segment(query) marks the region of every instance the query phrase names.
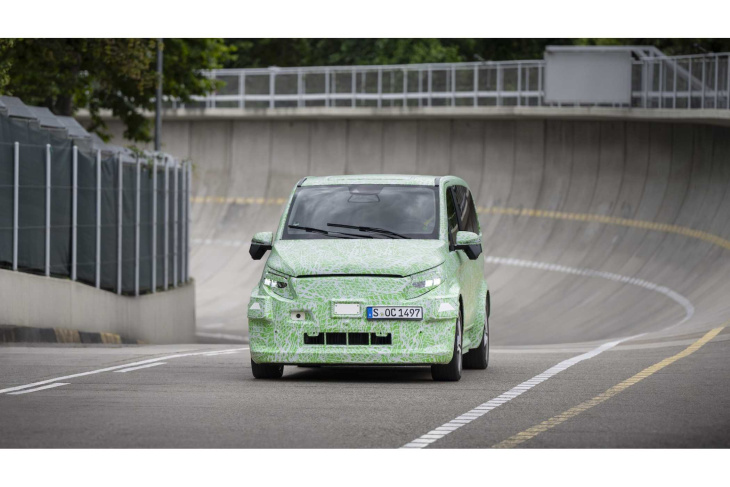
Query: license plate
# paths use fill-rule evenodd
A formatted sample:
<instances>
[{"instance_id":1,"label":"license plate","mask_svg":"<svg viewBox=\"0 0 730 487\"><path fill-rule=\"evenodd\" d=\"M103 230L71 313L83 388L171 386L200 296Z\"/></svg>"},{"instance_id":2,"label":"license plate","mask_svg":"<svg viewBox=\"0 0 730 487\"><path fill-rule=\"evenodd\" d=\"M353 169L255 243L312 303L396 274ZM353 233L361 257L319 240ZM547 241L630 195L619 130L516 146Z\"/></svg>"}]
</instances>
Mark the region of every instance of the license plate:
<instances>
[{"instance_id":1,"label":"license plate","mask_svg":"<svg viewBox=\"0 0 730 487\"><path fill-rule=\"evenodd\" d=\"M386 320L423 320L423 307L403 306L371 306L367 308L367 319L372 320L377 320L381 319Z\"/></svg>"}]
</instances>

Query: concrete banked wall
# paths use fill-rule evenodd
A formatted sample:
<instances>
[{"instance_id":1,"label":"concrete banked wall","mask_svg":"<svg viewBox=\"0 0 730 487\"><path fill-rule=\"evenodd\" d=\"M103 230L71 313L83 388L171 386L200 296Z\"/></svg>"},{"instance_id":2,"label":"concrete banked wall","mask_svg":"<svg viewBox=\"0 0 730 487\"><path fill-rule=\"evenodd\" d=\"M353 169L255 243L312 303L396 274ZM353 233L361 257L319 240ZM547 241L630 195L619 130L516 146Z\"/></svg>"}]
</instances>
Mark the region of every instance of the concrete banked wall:
<instances>
[{"instance_id":1,"label":"concrete banked wall","mask_svg":"<svg viewBox=\"0 0 730 487\"><path fill-rule=\"evenodd\" d=\"M282 210L282 202L298 179L308 175L383 173L456 174L468 181L479 206L493 307L492 338L495 345L533 345L585 342L667 329L672 336L720 325L730 316L730 246L700 231L730 239L730 127L652 122L554 120L210 120L166 121L164 125L165 151L196 161L194 196L211 198L193 203L193 275L197 280L198 330L214 329L245 336L247 295L260 277L263 261L253 262L248 255L248 242L255 231L274 230Z\"/></svg>"}]
</instances>

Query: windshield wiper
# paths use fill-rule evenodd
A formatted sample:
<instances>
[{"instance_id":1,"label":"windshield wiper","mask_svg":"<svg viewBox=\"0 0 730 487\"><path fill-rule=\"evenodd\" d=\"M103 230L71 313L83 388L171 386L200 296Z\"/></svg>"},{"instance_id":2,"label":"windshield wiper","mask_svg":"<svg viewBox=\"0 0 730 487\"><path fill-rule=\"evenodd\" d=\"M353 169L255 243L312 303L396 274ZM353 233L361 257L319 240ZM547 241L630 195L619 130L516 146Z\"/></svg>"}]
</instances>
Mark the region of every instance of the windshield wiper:
<instances>
[{"instance_id":1,"label":"windshield wiper","mask_svg":"<svg viewBox=\"0 0 730 487\"><path fill-rule=\"evenodd\" d=\"M349 239L354 238L372 238L344 232L331 232L326 230L310 227L289 224L288 228L303 230L309 233L316 233L333 237Z\"/></svg>"},{"instance_id":2,"label":"windshield wiper","mask_svg":"<svg viewBox=\"0 0 730 487\"><path fill-rule=\"evenodd\" d=\"M368 232L381 234L394 238L396 237L404 239L408 239L412 238L392 231L374 227L349 225L334 223L327 223L328 226L330 226L342 228L355 229L362 232Z\"/></svg>"}]
</instances>

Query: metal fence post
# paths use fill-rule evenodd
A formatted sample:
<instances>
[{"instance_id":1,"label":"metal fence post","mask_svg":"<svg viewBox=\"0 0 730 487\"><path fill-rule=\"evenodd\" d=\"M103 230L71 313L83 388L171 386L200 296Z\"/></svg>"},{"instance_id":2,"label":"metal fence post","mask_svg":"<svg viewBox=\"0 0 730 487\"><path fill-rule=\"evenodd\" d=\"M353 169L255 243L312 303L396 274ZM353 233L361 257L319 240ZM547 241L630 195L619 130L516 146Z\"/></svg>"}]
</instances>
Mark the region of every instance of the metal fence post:
<instances>
[{"instance_id":1,"label":"metal fence post","mask_svg":"<svg viewBox=\"0 0 730 487\"><path fill-rule=\"evenodd\" d=\"M664 100L665 79L664 78L664 69L665 64L661 59L659 62L659 88L658 92L659 96L659 100L658 104L660 109L663 108Z\"/></svg>"},{"instance_id":2,"label":"metal fence post","mask_svg":"<svg viewBox=\"0 0 730 487\"><path fill-rule=\"evenodd\" d=\"M178 188L179 178L179 165L177 160L173 160L173 181L174 185L173 194L174 207L173 210L173 226L174 230L173 239L173 287L177 287L178 283L178 251L179 217L179 192Z\"/></svg>"},{"instance_id":3,"label":"metal fence post","mask_svg":"<svg viewBox=\"0 0 730 487\"><path fill-rule=\"evenodd\" d=\"M542 107L544 99L542 91L543 75L543 65L541 64L539 65L538 66L538 105Z\"/></svg>"},{"instance_id":4,"label":"metal fence post","mask_svg":"<svg viewBox=\"0 0 730 487\"><path fill-rule=\"evenodd\" d=\"M352 76L351 84L352 90L352 107L356 107L357 91L357 72L355 68L354 69L353 67L351 76Z\"/></svg>"},{"instance_id":5,"label":"metal fence post","mask_svg":"<svg viewBox=\"0 0 730 487\"><path fill-rule=\"evenodd\" d=\"M328 107L330 106L329 91L330 93L330 82L329 71L326 67L324 71L325 81L325 106Z\"/></svg>"},{"instance_id":6,"label":"metal fence post","mask_svg":"<svg viewBox=\"0 0 730 487\"><path fill-rule=\"evenodd\" d=\"M239 108L244 108L244 98L243 98L245 87L245 75L240 73L239 72L238 80L239 84L238 89L239 98L238 102Z\"/></svg>"},{"instance_id":7,"label":"metal fence post","mask_svg":"<svg viewBox=\"0 0 730 487\"><path fill-rule=\"evenodd\" d=\"M153 189L152 196L152 238L151 247L152 245L151 254L152 266L151 273L151 292L155 294L157 285L157 235L158 230L157 225L157 200L158 194L157 183L157 154L154 155L152 170L152 185Z\"/></svg>"},{"instance_id":8,"label":"metal fence post","mask_svg":"<svg viewBox=\"0 0 730 487\"><path fill-rule=\"evenodd\" d=\"M50 277L50 251L51 229L51 145L47 143L46 148L46 209L45 248L45 275Z\"/></svg>"},{"instance_id":9,"label":"metal fence post","mask_svg":"<svg viewBox=\"0 0 730 487\"><path fill-rule=\"evenodd\" d=\"M473 106L478 106L478 65L475 65L474 68L473 79L474 91Z\"/></svg>"},{"instance_id":10,"label":"metal fence post","mask_svg":"<svg viewBox=\"0 0 730 487\"><path fill-rule=\"evenodd\" d=\"M186 261L186 283L189 279L190 275L190 241L191 235L190 231L191 213L191 195L192 173L192 162L189 162L187 169L187 184L186 207L187 207L186 214L186 253L185 257Z\"/></svg>"},{"instance_id":11,"label":"metal fence post","mask_svg":"<svg viewBox=\"0 0 730 487\"><path fill-rule=\"evenodd\" d=\"M141 162L139 156L137 156L136 163L136 177L135 212L135 296L139 296L139 286L140 264L140 204L141 200L140 196L141 180L140 182L141 170Z\"/></svg>"},{"instance_id":12,"label":"metal fence post","mask_svg":"<svg viewBox=\"0 0 730 487\"><path fill-rule=\"evenodd\" d=\"M122 294L122 275L123 243L122 235L123 229L123 162L121 153L117 153L118 167L118 215L117 253L117 294Z\"/></svg>"},{"instance_id":13,"label":"metal fence post","mask_svg":"<svg viewBox=\"0 0 730 487\"><path fill-rule=\"evenodd\" d=\"M180 276L180 282L185 282L186 268L186 262L185 258L186 252L186 206L185 202L186 192L186 164L184 161L180 167L181 186L180 207L181 214L180 223L180 236L181 240L180 245L180 261L181 265Z\"/></svg>"},{"instance_id":14,"label":"metal fence post","mask_svg":"<svg viewBox=\"0 0 730 487\"><path fill-rule=\"evenodd\" d=\"M269 108L274 108L275 106L275 101L274 101L276 90L275 81L276 77L276 73L272 71L271 70L269 74L270 78L269 82L270 84L270 88L269 86L270 91Z\"/></svg>"},{"instance_id":15,"label":"metal fence post","mask_svg":"<svg viewBox=\"0 0 730 487\"><path fill-rule=\"evenodd\" d=\"M77 246L78 208L78 147L74 145L72 149L72 226L71 259L71 281L77 281Z\"/></svg>"},{"instance_id":16,"label":"metal fence post","mask_svg":"<svg viewBox=\"0 0 730 487\"><path fill-rule=\"evenodd\" d=\"M382 104L382 70L379 66L377 73L377 92L378 96L377 105L378 108L381 108Z\"/></svg>"},{"instance_id":17,"label":"metal fence post","mask_svg":"<svg viewBox=\"0 0 730 487\"><path fill-rule=\"evenodd\" d=\"M703 109L705 108L706 88L706 57L702 57L702 89L701 108Z\"/></svg>"},{"instance_id":18,"label":"metal fence post","mask_svg":"<svg viewBox=\"0 0 730 487\"><path fill-rule=\"evenodd\" d=\"M431 107L432 105L432 69L431 65L428 66L427 77L428 101L428 106Z\"/></svg>"},{"instance_id":19,"label":"metal fence post","mask_svg":"<svg viewBox=\"0 0 730 487\"><path fill-rule=\"evenodd\" d=\"M14 184L13 197L14 201L13 206L13 255L12 268L14 271L18 269L18 240L19 218L19 155L20 147L19 142L14 142Z\"/></svg>"},{"instance_id":20,"label":"metal fence post","mask_svg":"<svg viewBox=\"0 0 730 487\"><path fill-rule=\"evenodd\" d=\"M245 100L246 92L246 77L245 72L241 77L241 108L245 108L246 106L246 98Z\"/></svg>"},{"instance_id":21,"label":"metal fence post","mask_svg":"<svg viewBox=\"0 0 730 487\"><path fill-rule=\"evenodd\" d=\"M719 81L719 58L717 54L715 55L714 64L715 77L714 84L714 93L715 95L714 100L714 104L713 108L718 109Z\"/></svg>"},{"instance_id":22,"label":"metal fence post","mask_svg":"<svg viewBox=\"0 0 730 487\"><path fill-rule=\"evenodd\" d=\"M101 197L102 193L101 190L102 186L101 181L102 172L101 161L101 151L97 149L96 160L97 165L96 168L97 179L96 177L96 257L95 280L96 288L100 288L101 268Z\"/></svg>"},{"instance_id":23,"label":"metal fence post","mask_svg":"<svg viewBox=\"0 0 730 487\"><path fill-rule=\"evenodd\" d=\"M404 67L403 72L403 105L404 107L408 105L408 92L407 88L408 78L408 71Z\"/></svg>"},{"instance_id":24,"label":"metal fence post","mask_svg":"<svg viewBox=\"0 0 730 487\"><path fill-rule=\"evenodd\" d=\"M501 65L497 65L496 81L497 95L496 103L497 107L502 105L502 100L501 95L503 82L502 77L502 72Z\"/></svg>"},{"instance_id":25,"label":"metal fence post","mask_svg":"<svg viewBox=\"0 0 730 487\"><path fill-rule=\"evenodd\" d=\"M423 105L423 70L419 68L418 73L418 105L420 109Z\"/></svg>"},{"instance_id":26,"label":"metal fence post","mask_svg":"<svg viewBox=\"0 0 730 487\"><path fill-rule=\"evenodd\" d=\"M164 244L164 263L163 270L164 274L163 283L164 290L168 290L169 280L169 163L166 157L165 159L164 168Z\"/></svg>"},{"instance_id":27,"label":"metal fence post","mask_svg":"<svg viewBox=\"0 0 730 487\"><path fill-rule=\"evenodd\" d=\"M300 68L297 73L297 90L298 100L297 104L299 108L304 106L303 93L303 76L302 71Z\"/></svg>"},{"instance_id":28,"label":"metal fence post","mask_svg":"<svg viewBox=\"0 0 730 487\"><path fill-rule=\"evenodd\" d=\"M647 109L647 105L648 99L647 101L648 79L648 61L643 59L642 64L642 77L643 99L643 103L642 107Z\"/></svg>"},{"instance_id":29,"label":"metal fence post","mask_svg":"<svg viewBox=\"0 0 730 487\"><path fill-rule=\"evenodd\" d=\"M672 64L673 70L673 109L677 109L677 71L678 71L677 67L678 65L676 61Z\"/></svg>"},{"instance_id":30,"label":"metal fence post","mask_svg":"<svg viewBox=\"0 0 730 487\"><path fill-rule=\"evenodd\" d=\"M452 65L451 70L451 105L454 106L457 104L455 102L456 98L456 72L455 65Z\"/></svg>"}]
</instances>

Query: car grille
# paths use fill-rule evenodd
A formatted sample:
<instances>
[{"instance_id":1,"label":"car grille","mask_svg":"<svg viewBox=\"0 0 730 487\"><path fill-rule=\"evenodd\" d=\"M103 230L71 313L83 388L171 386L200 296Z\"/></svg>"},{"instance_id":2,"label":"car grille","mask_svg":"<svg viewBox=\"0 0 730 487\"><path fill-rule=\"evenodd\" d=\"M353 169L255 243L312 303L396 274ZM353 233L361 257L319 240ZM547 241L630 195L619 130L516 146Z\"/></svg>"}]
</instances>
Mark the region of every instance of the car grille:
<instances>
[{"instance_id":1,"label":"car grille","mask_svg":"<svg viewBox=\"0 0 730 487\"><path fill-rule=\"evenodd\" d=\"M390 333L384 336L379 336L375 333L371 333L355 332L351 333L335 332L329 332L316 335L310 335L304 332L304 345L392 345L392 336Z\"/></svg>"}]
</instances>

